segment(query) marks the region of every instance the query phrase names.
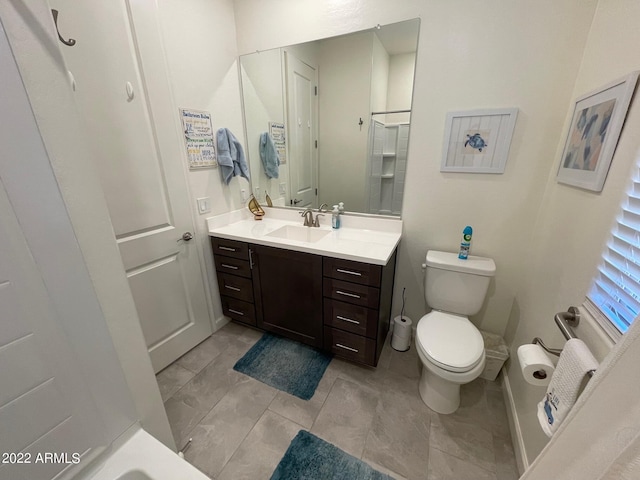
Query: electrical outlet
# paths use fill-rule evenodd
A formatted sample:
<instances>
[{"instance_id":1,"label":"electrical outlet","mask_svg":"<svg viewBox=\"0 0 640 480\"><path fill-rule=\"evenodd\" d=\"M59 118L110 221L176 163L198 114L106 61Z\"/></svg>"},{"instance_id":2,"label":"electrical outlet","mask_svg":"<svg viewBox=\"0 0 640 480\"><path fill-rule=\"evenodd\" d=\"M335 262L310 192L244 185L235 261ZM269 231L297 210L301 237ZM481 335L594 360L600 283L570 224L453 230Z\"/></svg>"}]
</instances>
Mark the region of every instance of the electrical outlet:
<instances>
[{"instance_id":1,"label":"electrical outlet","mask_svg":"<svg viewBox=\"0 0 640 480\"><path fill-rule=\"evenodd\" d=\"M211 197L203 197L197 199L198 210L200 214L208 213L211 211L210 198Z\"/></svg>"},{"instance_id":2,"label":"electrical outlet","mask_svg":"<svg viewBox=\"0 0 640 480\"><path fill-rule=\"evenodd\" d=\"M286 195L286 183L280 183L279 186L279 192L282 196Z\"/></svg>"}]
</instances>

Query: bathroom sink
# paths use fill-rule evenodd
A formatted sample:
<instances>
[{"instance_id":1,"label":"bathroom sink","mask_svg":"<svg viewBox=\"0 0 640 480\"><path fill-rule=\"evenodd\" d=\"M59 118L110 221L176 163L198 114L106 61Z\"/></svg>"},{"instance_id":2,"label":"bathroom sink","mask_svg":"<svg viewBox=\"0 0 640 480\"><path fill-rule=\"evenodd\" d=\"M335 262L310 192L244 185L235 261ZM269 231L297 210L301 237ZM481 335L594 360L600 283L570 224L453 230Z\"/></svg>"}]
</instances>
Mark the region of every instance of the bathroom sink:
<instances>
[{"instance_id":1,"label":"bathroom sink","mask_svg":"<svg viewBox=\"0 0 640 480\"><path fill-rule=\"evenodd\" d=\"M272 237L309 243L315 243L330 233L330 231L312 227L297 226L291 225L286 225L281 227L266 235Z\"/></svg>"}]
</instances>

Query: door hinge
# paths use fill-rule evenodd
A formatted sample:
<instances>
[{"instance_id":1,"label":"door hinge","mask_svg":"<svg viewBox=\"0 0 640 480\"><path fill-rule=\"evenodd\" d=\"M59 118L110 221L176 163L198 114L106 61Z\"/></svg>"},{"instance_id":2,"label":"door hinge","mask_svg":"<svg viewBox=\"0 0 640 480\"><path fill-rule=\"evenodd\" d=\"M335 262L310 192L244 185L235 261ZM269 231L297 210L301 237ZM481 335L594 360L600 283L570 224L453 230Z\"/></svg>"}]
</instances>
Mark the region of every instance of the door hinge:
<instances>
[{"instance_id":1,"label":"door hinge","mask_svg":"<svg viewBox=\"0 0 640 480\"><path fill-rule=\"evenodd\" d=\"M314 90L315 96L319 95L318 94L318 87L316 86L315 85Z\"/></svg>"},{"instance_id":2,"label":"door hinge","mask_svg":"<svg viewBox=\"0 0 640 480\"><path fill-rule=\"evenodd\" d=\"M317 150L318 146L318 142L319 141L315 140L315 147Z\"/></svg>"}]
</instances>

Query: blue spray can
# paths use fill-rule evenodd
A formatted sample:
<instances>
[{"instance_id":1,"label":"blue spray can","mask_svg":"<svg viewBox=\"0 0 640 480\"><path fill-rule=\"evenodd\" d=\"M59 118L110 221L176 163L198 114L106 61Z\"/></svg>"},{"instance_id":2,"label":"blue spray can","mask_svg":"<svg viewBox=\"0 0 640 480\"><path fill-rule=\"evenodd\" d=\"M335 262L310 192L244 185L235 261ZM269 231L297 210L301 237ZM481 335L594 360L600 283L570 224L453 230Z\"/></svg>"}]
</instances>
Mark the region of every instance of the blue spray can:
<instances>
[{"instance_id":1,"label":"blue spray can","mask_svg":"<svg viewBox=\"0 0 640 480\"><path fill-rule=\"evenodd\" d=\"M458 258L464 260L468 258L471 242L472 235L473 231L471 226L466 226L463 231L462 240L460 244L460 248Z\"/></svg>"}]
</instances>

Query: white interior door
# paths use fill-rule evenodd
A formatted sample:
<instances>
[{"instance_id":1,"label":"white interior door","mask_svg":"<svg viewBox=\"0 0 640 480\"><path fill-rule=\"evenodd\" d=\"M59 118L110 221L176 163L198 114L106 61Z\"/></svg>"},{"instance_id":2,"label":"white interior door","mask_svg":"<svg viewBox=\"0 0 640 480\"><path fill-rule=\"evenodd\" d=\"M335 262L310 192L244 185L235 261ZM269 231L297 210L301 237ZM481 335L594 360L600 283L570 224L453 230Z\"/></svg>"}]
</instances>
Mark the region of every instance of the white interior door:
<instances>
[{"instance_id":1,"label":"white interior door","mask_svg":"<svg viewBox=\"0 0 640 480\"><path fill-rule=\"evenodd\" d=\"M293 206L304 207L317 206L317 126L318 122L317 91L317 70L304 63L289 53L285 52L285 59L287 75L286 91L287 103L287 121L289 148L289 162L291 193L291 202Z\"/></svg>"},{"instance_id":2,"label":"white interior door","mask_svg":"<svg viewBox=\"0 0 640 480\"><path fill-rule=\"evenodd\" d=\"M148 86L143 81L142 63L137 56L128 10L124 0L112 2L78 2L71 0L51 0L51 7L59 10L58 25L61 32L77 41L75 46L62 48L65 59L76 81L76 98L86 126L86 134L91 138L115 234L138 312L154 369L159 371L211 334L211 324L207 307L202 272L195 242L181 240L183 234L194 232L184 171L180 163L182 143L175 128L158 129L159 122L153 116L163 102L170 102L170 91L163 97L150 99ZM158 91L157 84L167 80L146 72L147 81Z\"/></svg>"}]
</instances>

